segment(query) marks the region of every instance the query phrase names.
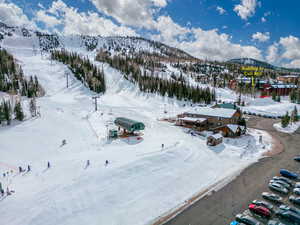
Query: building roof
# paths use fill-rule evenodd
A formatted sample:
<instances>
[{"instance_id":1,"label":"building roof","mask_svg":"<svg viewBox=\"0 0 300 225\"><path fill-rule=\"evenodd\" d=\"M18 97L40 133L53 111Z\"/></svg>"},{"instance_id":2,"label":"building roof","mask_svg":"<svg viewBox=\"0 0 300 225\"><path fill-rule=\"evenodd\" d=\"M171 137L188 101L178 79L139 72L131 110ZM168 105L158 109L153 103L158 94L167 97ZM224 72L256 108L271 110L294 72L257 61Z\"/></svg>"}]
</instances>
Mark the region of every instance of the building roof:
<instances>
[{"instance_id":1,"label":"building roof","mask_svg":"<svg viewBox=\"0 0 300 225\"><path fill-rule=\"evenodd\" d=\"M200 123L205 121L208 119L204 118L200 118L188 117L184 117L179 119L183 121L194 122L200 122Z\"/></svg>"},{"instance_id":2,"label":"building roof","mask_svg":"<svg viewBox=\"0 0 300 225\"><path fill-rule=\"evenodd\" d=\"M234 133L236 133L239 127L242 131L243 130L246 129L244 128L246 127L234 124L227 124L226 126Z\"/></svg>"},{"instance_id":3,"label":"building roof","mask_svg":"<svg viewBox=\"0 0 300 225\"><path fill-rule=\"evenodd\" d=\"M297 88L297 85L289 84L274 84L270 86L272 86L272 88Z\"/></svg>"},{"instance_id":4,"label":"building roof","mask_svg":"<svg viewBox=\"0 0 300 225\"><path fill-rule=\"evenodd\" d=\"M220 108L231 109L236 109L237 108L235 104L229 103L220 103L222 104L218 104L216 105Z\"/></svg>"},{"instance_id":5,"label":"building roof","mask_svg":"<svg viewBox=\"0 0 300 225\"><path fill-rule=\"evenodd\" d=\"M196 110L186 112L186 113L191 114L196 114L200 116L220 117L225 118L231 118L235 114L237 110L231 109L217 108L201 107L201 108L194 109Z\"/></svg>"},{"instance_id":6,"label":"building roof","mask_svg":"<svg viewBox=\"0 0 300 225\"><path fill-rule=\"evenodd\" d=\"M118 117L114 122L115 124L124 128L129 131L143 130L145 127L145 125L143 123L126 118L122 117Z\"/></svg>"},{"instance_id":7,"label":"building roof","mask_svg":"<svg viewBox=\"0 0 300 225\"><path fill-rule=\"evenodd\" d=\"M208 136L210 137L214 137L212 138L219 139L224 137L219 133L216 134Z\"/></svg>"}]
</instances>

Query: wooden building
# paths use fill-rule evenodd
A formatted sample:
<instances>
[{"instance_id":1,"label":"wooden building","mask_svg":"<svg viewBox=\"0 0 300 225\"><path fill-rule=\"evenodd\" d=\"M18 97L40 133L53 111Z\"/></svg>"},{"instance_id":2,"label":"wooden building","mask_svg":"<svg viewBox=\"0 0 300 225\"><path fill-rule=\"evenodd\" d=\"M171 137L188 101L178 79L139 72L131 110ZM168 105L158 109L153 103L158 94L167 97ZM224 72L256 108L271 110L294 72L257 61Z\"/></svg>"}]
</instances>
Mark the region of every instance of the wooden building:
<instances>
[{"instance_id":1,"label":"wooden building","mask_svg":"<svg viewBox=\"0 0 300 225\"><path fill-rule=\"evenodd\" d=\"M238 137L246 133L246 128L247 127L234 124L227 124L227 125L215 128L214 131L216 132L220 132L225 137Z\"/></svg>"},{"instance_id":2,"label":"wooden building","mask_svg":"<svg viewBox=\"0 0 300 225\"><path fill-rule=\"evenodd\" d=\"M200 118L207 119L207 130L213 130L214 128L223 126L229 124L238 124L239 121L242 116L242 114L240 110L236 109L213 108L203 107L191 112L186 112L180 115L178 115L178 119L183 118Z\"/></svg>"},{"instance_id":3,"label":"wooden building","mask_svg":"<svg viewBox=\"0 0 300 225\"><path fill-rule=\"evenodd\" d=\"M297 85L291 84L265 84L263 87L263 91L269 96L271 96L273 92L280 96L288 96L292 90L297 89L298 87Z\"/></svg>"},{"instance_id":4,"label":"wooden building","mask_svg":"<svg viewBox=\"0 0 300 225\"><path fill-rule=\"evenodd\" d=\"M286 76L281 76L277 77L277 80L280 82L292 84L294 84L298 83L299 76L297 75L284 75Z\"/></svg>"},{"instance_id":5,"label":"wooden building","mask_svg":"<svg viewBox=\"0 0 300 225\"><path fill-rule=\"evenodd\" d=\"M199 131L203 131L207 129L208 127L208 122L206 118L199 118L187 117L177 118L176 125L178 126L182 126L188 128L192 128Z\"/></svg>"},{"instance_id":6,"label":"wooden building","mask_svg":"<svg viewBox=\"0 0 300 225\"><path fill-rule=\"evenodd\" d=\"M223 141L223 137L220 133L216 133L218 134L211 135L207 137L207 145L211 146L215 146L222 143Z\"/></svg>"}]
</instances>

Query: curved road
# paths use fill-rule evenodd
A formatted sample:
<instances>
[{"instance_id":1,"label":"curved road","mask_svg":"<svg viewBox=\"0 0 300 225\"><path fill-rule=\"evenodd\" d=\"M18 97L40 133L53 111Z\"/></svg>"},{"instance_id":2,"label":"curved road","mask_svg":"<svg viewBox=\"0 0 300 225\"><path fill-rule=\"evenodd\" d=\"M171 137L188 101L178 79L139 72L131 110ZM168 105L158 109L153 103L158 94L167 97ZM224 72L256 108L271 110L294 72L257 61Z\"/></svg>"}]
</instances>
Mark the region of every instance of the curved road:
<instances>
[{"instance_id":1,"label":"curved road","mask_svg":"<svg viewBox=\"0 0 300 225\"><path fill-rule=\"evenodd\" d=\"M284 150L283 152L277 155L263 159L244 170L237 178L217 192L209 196L204 197L181 213L166 223L166 225L220 225L229 224L234 219L235 215L247 209L249 202L260 197L263 191L268 191L267 185L269 180L275 175L278 174L280 168L285 168L296 171L299 171L299 163L295 162L292 160L294 156L300 153L300 134L286 134L277 132L273 127L275 120L260 118L251 118L247 125L250 127L265 130L269 132L273 137L277 139L283 144Z\"/></svg>"}]
</instances>

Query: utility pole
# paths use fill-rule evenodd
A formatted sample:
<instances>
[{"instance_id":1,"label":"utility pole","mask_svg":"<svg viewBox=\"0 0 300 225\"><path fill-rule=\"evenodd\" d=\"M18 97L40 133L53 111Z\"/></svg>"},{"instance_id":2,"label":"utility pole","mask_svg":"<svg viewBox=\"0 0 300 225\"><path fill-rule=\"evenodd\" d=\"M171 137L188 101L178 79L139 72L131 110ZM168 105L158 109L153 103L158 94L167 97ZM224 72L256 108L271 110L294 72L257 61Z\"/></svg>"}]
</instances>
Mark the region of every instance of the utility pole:
<instances>
[{"instance_id":1,"label":"utility pole","mask_svg":"<svg viewBox=\"0 0 300 225\"><path fill-rule=\"evenodd\" d=\"M97 99L101 97L99 96L93 96L92 98L95 102L94 101L95 105L95 111L97 111Z\"/></svg>"},{"instance_id":2,"label":"utility pole","mask_svg":"<svg viewBox=\"0 0 300 225\"><path fill-rule=\"evenodd\" d=\"M68 89L69 86L69 75L68 71L65 72L66 78L66 83Z\"/></svg>"}]
</instances>

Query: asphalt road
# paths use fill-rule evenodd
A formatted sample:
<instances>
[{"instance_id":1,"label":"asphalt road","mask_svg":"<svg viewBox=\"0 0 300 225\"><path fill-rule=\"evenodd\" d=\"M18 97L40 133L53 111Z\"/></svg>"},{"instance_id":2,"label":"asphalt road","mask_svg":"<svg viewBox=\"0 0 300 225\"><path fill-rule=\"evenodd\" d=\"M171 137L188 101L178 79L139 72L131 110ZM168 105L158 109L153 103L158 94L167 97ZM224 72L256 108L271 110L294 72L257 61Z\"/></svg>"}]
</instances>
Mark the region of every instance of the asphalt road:
<instances>
[{"instance_id":1,"label":"asphalt road","mask_svg":"<svg viewBox=\"0 0 300 225\"><path fill-rule=\"evenodd\" d=\"M263 159L244 170L237 178L217 192L209 196L204 197L171 220L164 224L169 225L220 225L229 224L234 219L235 215L242 212L247 209L248 204L255 199L261 199L261 193L269 190L267 186L270 179L274 176L279 174L279 169L284 168L299 172L300 164L294 161L293 158L295 155L300 154L300 134L286 134L277 132L273 127L274 120L261 118L251 118L248 124L249 127L266 130L281 142L284 148L283 152L277 155Z\"/></svg>"}]
</instances>

